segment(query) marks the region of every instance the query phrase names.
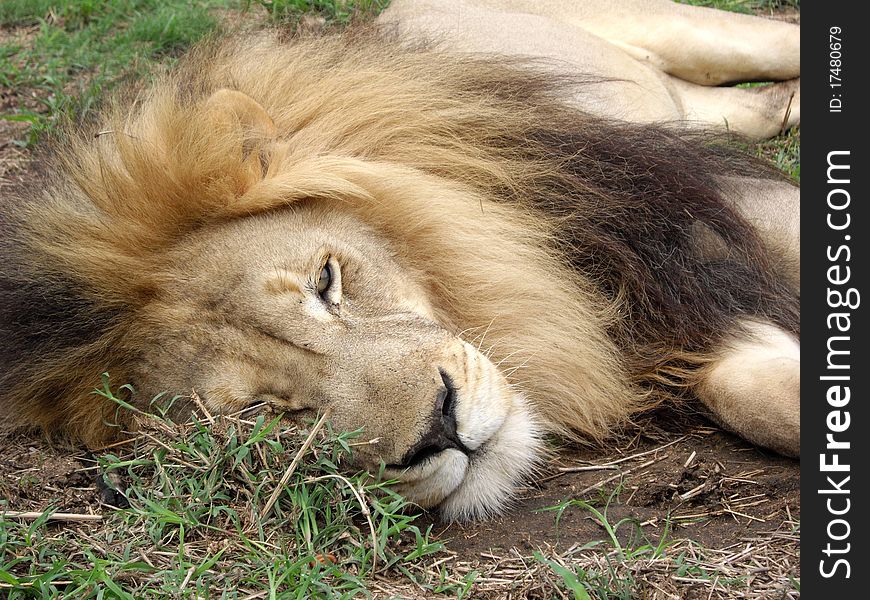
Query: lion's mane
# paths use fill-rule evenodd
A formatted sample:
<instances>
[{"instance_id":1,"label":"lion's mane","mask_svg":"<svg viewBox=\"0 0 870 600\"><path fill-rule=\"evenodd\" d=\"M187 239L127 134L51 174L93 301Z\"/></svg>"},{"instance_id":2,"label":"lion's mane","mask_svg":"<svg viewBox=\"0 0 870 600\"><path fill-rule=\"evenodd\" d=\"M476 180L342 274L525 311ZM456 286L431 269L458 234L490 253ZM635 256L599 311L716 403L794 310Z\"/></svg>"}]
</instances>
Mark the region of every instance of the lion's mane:
<instances>
[{"instance_id":1,"label":"lion's mane","mask_svg":"<svg viewBox=\"0 0 870 600\"><path fill-rule=\"evenodd\" d=\"M7 424L65 430L93 444L107 437L115 408L92 393L104 370L118 383L125 382L143 339L173 323L148 323L141 313L167 276L165 252L182 245L189 231L305 200L337 199L388 239L401 260L424 274L439 321L483 345L512 381L524 388L552 429L598 439L632 414L680 391L690 380L691 368L705 360L704 350L743 313L762 314L792 331L797 329L797 305L769 273L761 246L752 230L723 199L720 174L770 176L739 155L664 127L630 125L591 118L563 105L562 88L573 84L530 66L493 59L445 54L436 47L407 45L374 31L283 41L271 36L206 44L191 53L174 72L131 101L117 101L97 126L67 133L45 184L3 202L0 224L0 395ZM222 87L241 91L260 103L276 125L277 135L267 135L256 127L209 119L207 99ZM713 260L698 251L699 226L728 250Z\"/></svg>"}]
</instances>

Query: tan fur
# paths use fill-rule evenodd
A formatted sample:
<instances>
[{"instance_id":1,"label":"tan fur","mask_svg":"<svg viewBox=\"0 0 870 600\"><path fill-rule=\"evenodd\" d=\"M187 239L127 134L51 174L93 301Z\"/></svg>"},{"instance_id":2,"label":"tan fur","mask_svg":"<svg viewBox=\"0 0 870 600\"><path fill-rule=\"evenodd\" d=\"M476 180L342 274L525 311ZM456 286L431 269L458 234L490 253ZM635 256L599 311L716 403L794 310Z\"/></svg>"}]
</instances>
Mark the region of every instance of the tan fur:
<instances>
[{"instance_id":1,"label":"tan fur","mask_svg":"<svg viewBox=\"0 0 870 600\"><path fill-rule=\"evenodd\" d=\"M796 339L770 324L747 322L739 330L731 332L710 364L699 373L699 382L696 392L724 427L739 432L750 441L789 456L800 456L800 348Z\"/></svg>"}]
</instances>

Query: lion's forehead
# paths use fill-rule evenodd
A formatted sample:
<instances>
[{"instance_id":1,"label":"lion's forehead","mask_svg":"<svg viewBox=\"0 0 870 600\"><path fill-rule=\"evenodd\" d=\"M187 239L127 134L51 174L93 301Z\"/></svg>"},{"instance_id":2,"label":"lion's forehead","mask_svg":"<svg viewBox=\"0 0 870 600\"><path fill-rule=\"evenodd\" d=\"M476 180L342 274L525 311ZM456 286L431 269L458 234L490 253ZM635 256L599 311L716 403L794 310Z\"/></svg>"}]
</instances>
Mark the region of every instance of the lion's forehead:
<instances>
[{"instance_id":1,"label":"lion's forehead","mask_svg":"<svg viewBox=\"0 0 870 600\"><path fill-rule=\"evenodd\" d=\"M169 253L166 268L177 276L167 278L167 287L183 287L185 295L198 292L217 293L224 295L238 288L245 290L271 288L273 292L292 291L295 280L310 277L319 257L334 256L342 262L342 272L352 281L356 292L402 290L419 278L419 274L399 263L388 239L348 212L326 207L309 206L300 209L272 211L203 228L190 235ZM293 274L294 280L280 281L276 274L282 272Z\"/></svg>"}]
</instances>

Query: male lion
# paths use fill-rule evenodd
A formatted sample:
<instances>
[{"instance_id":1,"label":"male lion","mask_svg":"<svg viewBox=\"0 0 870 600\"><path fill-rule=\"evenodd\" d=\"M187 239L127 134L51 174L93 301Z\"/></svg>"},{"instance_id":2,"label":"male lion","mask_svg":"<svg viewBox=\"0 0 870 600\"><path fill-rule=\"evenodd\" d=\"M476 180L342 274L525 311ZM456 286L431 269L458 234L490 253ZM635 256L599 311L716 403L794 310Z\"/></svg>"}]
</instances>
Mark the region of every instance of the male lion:
<instances>
[{"instance_id":1,"label":"male lion","mask_svg":"<svg viewBox=\"0 0 870 600\"><path fill-rule=\"evenodd\" d=\"M499 510L538 459L544 431L599 441L634 414L668 399L699 397L723 425L757 443L794 456L799 450L799 295L795 186L724 144L673 126L628 124L582 112L565 99L578 91L576 79L553 73L552 65L447 50L370 28L283 42L268 34L202 45L139 99L117 103L97 126L68 133L42 187L3 202L0 224L0 395L5 426L61 431L94 446L115 434L116 406L91 393L103 371L135 388L131 401L143 408L159 392L198 394L211 412L236 412L263 400L302 418L330 407L336 428L362 428L380 443L357 447L354 458L363 467L385 462L407 497L423 506L439 506L446 518L474 518Z\"/></svg>"}]
</instances>

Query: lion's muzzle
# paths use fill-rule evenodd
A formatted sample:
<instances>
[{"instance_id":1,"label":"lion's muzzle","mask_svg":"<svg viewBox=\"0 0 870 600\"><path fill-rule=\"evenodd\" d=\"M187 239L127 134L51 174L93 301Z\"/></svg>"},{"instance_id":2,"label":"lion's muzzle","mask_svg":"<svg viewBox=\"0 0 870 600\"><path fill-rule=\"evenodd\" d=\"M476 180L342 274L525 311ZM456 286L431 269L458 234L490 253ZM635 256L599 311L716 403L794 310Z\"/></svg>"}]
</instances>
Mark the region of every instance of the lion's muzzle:
<instances>
[{"instance_id":1,"label":"lion's muzzle","mask_svg":"<svg viewBox=\"0 0 870 600\"><path fill-rule=\"evenodd\" d=\"M524 397L510 386L494 364L470 344L460 341L454 356L459 360L454 366L455 379L443 368L440 372L444 386L438 393L428 431L412 447L399 465L389 465L385 475L399 480L398 491L423 507L438 507L446 520L477 518L500 510L510 498L516 485L532 469L539 458L540 448L539 428L531 417Z\"/></svg>"},{"instance_id":2,"label":"lion's muzzle","mask_svg":"<svg viewBox=\"0 0 870 600\"><path fill-rule=\"evenodd\" d=\"M443 385L438 391L429 430L422 437L405 455L399 465L389 465L389 467L398 469L411 468L434 456L448 449L456 449L467 455L472 452L462 441L457 432L456 407L457 393L452 379L444 369L439 369Z\"/></svg>"}]
</instances>

